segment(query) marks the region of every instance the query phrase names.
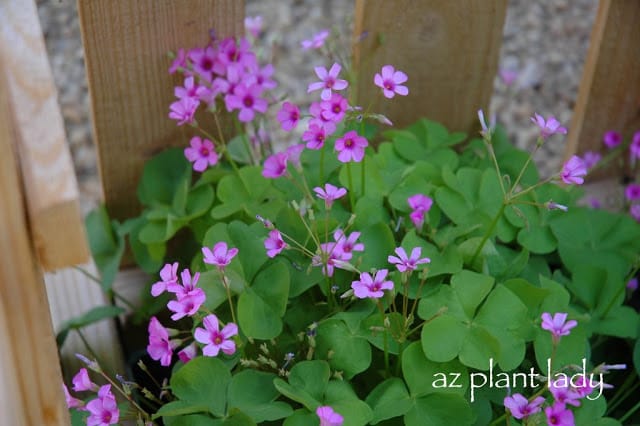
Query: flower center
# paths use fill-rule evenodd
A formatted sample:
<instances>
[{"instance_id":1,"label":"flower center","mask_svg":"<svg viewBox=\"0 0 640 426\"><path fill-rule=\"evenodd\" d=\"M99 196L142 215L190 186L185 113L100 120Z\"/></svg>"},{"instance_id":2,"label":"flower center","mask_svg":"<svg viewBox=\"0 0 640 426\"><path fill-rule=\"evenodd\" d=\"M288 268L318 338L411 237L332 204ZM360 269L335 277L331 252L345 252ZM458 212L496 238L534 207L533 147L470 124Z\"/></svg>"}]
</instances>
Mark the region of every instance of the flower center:
<instances>
[{"instance_id":1,"label":"flower center","mask_svg":"<svg viewBox=\"0 0 640 426\"><path fill-rule=\"evenodd\" d=\"M386 90L393 90L395 86L394 83L388 80L386 80L383 85Z\"/></svg>"},{"instance_id":2,"label":"flower center","mask_svg":"<svg viewBox=\"0 0 640 426\"><path fill-rule=\"evenodd\" d=\"M380 289L380 285L378 283L374 283L371 288L371 290L375 292L375 291L379 291Z\"/></svg>"},{"instance_id":3,"label":"flower center","mask_svg":"<svg viewBox=\"0 0 640 426\"><path fill-rule=\"evenodd\" d=\"M213 341L216 345L220 345L223 341L222 337L220 335L216 335Z\"/></svg>"},{"instance_id":4,"label":"flower center","mask_svg":"<svg viewBox=\"0 0 640 426\"><path fill-rule=\"evenodd\" d=\"M250 108L253 106L254 102L253 98L249 96L245 96L243 100L243 105L248 108Z\"/></svg>"},{"instance_id":5,"label":"flower center","mask_svg":"<svg viewBox=\"0 0 640 426\"><path fill-rule=\"evenodd\" d=\"M201 156L206 157L208 157L210 153L209 149L203 146L200 148L200 152Z\"/></svg>"},{"instance_id":6,"label":"flower center","mask_svg":"<svg viewBox=\"0 0 640 426\"><path fill-rule=\"evenodd\" d=\"M340 106L336 104L335 106L334 104L333 111L336 115L337 114L341 112L341 110Z\"/></svg>"},{"instance_id":7,"label":"flower center","mask_svg":"<svg viewBox=\"0 0 640 426\"><path fill-rule=\"evenodd\" d=\"M213 65L213 61L210 58L204 57L201 63L201 67L206 71L210 71L212 69Z\"/></svg>"},{"instance_id":8,"label":"flower center","mask_svg":"<svg viewBox=\"0 0 640 426\"><path fill-rule=\"evenodd\" d=\"M352 148L354 146L354 142L353 139L346 139L344 143L345 147L348 148Z\"/></svg>"},{"instance_id":9,"label":"flower center","mask_svg":"<svg viewBox=\"0 0 640 426\"><path fill-rule=\"evenodd\" d=\"M332 78L330 77L325 80L325 87L330 89L334 86L335 82L336 81Z\"/></svg>"}]
</instances>

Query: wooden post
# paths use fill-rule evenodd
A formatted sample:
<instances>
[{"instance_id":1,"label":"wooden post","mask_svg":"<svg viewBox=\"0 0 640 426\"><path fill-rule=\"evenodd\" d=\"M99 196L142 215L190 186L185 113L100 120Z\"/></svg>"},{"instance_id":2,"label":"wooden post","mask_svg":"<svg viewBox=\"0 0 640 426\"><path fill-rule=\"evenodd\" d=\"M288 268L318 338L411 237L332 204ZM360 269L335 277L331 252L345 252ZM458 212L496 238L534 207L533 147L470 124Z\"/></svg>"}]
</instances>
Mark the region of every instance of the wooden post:
<instances>
[{"instance_id":1,"label":"wooden post","mask_svg":"<svg viewBox=\"0 0 640 426\"><path fill-rule=\"evenodd\" d=\"M185 146L188 142L184 129L168 118L169 106L174 99L173 88L178 81L170 76L167 71L171 62L167 55L169 51L206 45L211 28L220 37L242 34L245 2L234 0L195 0L173 1L143 0L78 0L78 4L93 114L94 135L98 148L100 169L106 202L111 216L121 219L136 213L139 209L136 197L136 189L143 164L147 159L168 146Z\"/></svg>"},{"instance_id":2,"label":"wooden post","mask_svg":"<svg viewBox=\"0 0 640 426\"><path fill-rule=\"evenodd\" d=\"M565 157L591 150L600 151L603 135L608 130L617 130L626 138L630 138L634 132L640 129L640 24L640 3L636 0L601 0L592 32L590 44L571 125ZM615 166L606 171L610 175L620 175L624 170Z\"/></svg>"},{"instance_id":3,"label":"wooden post","mask_svg":"<svg viewBox=\"0 0 640 426\"><path fill-rule=\"evenodd\" d=\"M15 138L24 183L33 241L42 266L47 270L51 270L88 261L88 252L84 230L79 208L77 184L64 130L62 118L57 101L57 95L49 64L34 0L5 0L0 3L0 65L6 75L7 90L6 95L10 98L15 122Z\"/></svg>"},{"instance_id":4,"label":"wooden post","mask_svg":"<svg viewBox=\"0 0 640 426\"><path fill-rule=\"evenodd\" d=\"M60 368L42 276L39 271L23 205L22 184L19 173L13 141L17 139L19 133L16 127L5 77L0 67L0 153L0 244L0 337L0 413L2 424L23 426L38 425L54 425L65 426L70 424L64 398Z\"/></svg>"},{"instance_id":5,"label":"wooden post","mask_svg":"<svg viewBox=\"0 0 640 426\"><path fill-rule=\"evenodd\" d=\"M440 122L451 130L470 132L478 129L477 110L481 108L487 110L495 78L507 4L506 0L487 1L447 0L356 0L355 25L354 39L363 39L355 47L354 62L359 69L358 104L365 108L371 107L371 111L384 113L395 124L401 126L409 124L422 116ZM408 74L409 96L397 96L390 100L383 97L380 89L372 84L374 76L387 63Z\"/></svg>"}]
</instances>

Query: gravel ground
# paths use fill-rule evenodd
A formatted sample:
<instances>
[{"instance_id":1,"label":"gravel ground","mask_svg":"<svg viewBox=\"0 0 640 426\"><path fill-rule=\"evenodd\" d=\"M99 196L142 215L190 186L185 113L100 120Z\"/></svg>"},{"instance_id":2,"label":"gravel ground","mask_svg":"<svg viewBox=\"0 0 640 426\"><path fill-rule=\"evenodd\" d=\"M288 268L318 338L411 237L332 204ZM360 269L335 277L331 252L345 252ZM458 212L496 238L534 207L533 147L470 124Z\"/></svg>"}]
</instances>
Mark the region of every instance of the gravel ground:
<instances>
[{"instance_id":1,"label":"gravel ground","mask_svg":"<svg viewBox=\"0 0 640 426\"><path fill-rule=\"evenodd\" d=\"M517 78L508 86L500 77L496 78L491 108L497 113L499 122L506 126L514 142L523 148L535 139L537 130L529 121L534 112L554 115L564 124L569 125L597 6L597 0L510 0L505 26L500 62L500 69L517 72ZM80 184L84 212L99 202L101 194L90 122L90 111L79 26L75 0L38 0L38 9L58 91L67 134ZM281 89L289 93L294 101L305 99L304 86L292 84L298 77L308 75L310 53L300 53L299 42L324 28L336 27L348 35L353 13L352 2L337 0L314 1L310 0L247 0L246 12L248 16L262 15L267 32L264 36L267 41L275 43L274 60L280 76ZM564 144L556 141L545 145L537 162L545 176L555 172L560 166Z\"/></svg>"}]
</instances>

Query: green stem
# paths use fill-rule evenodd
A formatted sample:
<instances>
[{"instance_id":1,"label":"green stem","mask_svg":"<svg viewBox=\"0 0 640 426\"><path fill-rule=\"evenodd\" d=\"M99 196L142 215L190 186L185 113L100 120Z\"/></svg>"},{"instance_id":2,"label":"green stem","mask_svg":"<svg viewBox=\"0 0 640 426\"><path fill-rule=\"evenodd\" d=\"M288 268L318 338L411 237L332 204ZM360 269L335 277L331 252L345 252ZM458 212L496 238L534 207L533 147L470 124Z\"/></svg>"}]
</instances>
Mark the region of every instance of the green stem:
<instances>
[{"instance_id":1,"label":"green stem","mask_svg":"<svg viewBox=\"0 0 640 426\"><path fill-rule=\"evenodd\" d=\"M520 171L518 176L514 182L510 190L510 195L513 195L513 193L516 189L520 181L532 159L538 150L542 145L542 139L539 137L534 148L534 149L528 157L524 165Z\"/></svg>"},{"instance_id":2,"label":"green stem","mask_svg":"<svg viewBox=\"0 0 640 426\"><path fill-rule=\"evenodd\" d=\"M504 198L506 195L506 191L505 189L501 171L492 145L490 140L484 139L485 145L494 165L499 181L502 193Z\"/></svg>"},{"instance_id":3,"label":"green stem","mask_svg":"<svg viewBox=\"0 0 640 426\"><path fill-rule=\"evenodd\" d=\"M477 257L480 253L486 243L486 241L490 238L494 231L507 205L507 204L504 200L499 210L490 225L489 228L483 237L478 247L474 253L469 263L471 265L473 264Z\"/></svg>"},{"instance_id":4,"label":"green stem","mask_svg":"<svg viewBox=\"0 0 640 426\"><path fill-rule=\"evenodd\" d=\"M325 153L325 149L323 146L320 151L320 155L319 174L320 179L319 182L321 186L324 182L324 171Z\"/></svg>"},{"instance_id":5,"label":"green stem","mask_svg":"<svg viewBox=\"0 0 640 426\"><path fill-rule=\"evenodd\" d=\"M232 321L236 324L238 324L235 314L230 287L230 283L224 273L222 269L218 269L221 277L222 283L225 288L230 309L232 318Z\"/></svg>"},{"instance_id":6,"label":"green stem","mask_svg":"<svg viewBox=\"0 0 640 426\"><path fill-rule=\"evenodd\" d=\"M84 335L81 330L82 329L76 329L76 331L87 350L96 361L101 367L100 368L105 365L100 359L92 347L89 343Z\"/></svg>"},{"instance_id":7,"label":"green stem","mask_svg":"<svg viewBox=\"0 0 640 426\"><path fill-rule=\"evenodd\" d=\"M602 316L602 318L606 318L609 312L613 307L617 299L620 297L621 293L625 292L626 290L626 286L630 278L634 276L638 271L639 267L635 267L632 273L627 276L618 290L614 296L609 303L607 307Z\"/></svg>"},{"instance_id":8,"label":"green stem","mask_svg":"<svg viewBox=\"0 0 640 426\"><path fill-rule=\"evenodd\" d=\"M113 380L109 376L104 373L101 373L102 377L108 381L121 395L145 417L145 419L149 419L149 415L141 406L137 404L133 398L129 395Z\"/></svg>"},{"instance_id":9,"label":"green stem","mask_svg":"<svg viewBox=\"0 0 640 426\"><path fill-rule=\"evenodd\" d=\"M366 184L365 173L365 166L366 156L362 158L361 167L361 197L364 197L365 193Z\"/></svg>"},{"instance_id":10,"label":"green stem","mask_svg":"<svg viewBox=\"0 0 640 426\"><path fill-rule=\"evenodd\" d=\"M353 209L355 205L355 201L354 196L355 198L354 188L351 169L351 162L347 162L346 167L347 165L347 174L349 186L349 196L351 209L353 210Z\"/></svg>"},{"instance_id":11,"label":"green stem","mask_svg":"<svg viewBox=\"0 0 640 426\"><path fill-rule=\"evenodd\" d=\"M383 338L384 358L385 369L387 376L390 376L389 354L388 341L388 332L385 326L385 317L384 310L380 301L378 299L378 307L380 311L382 323L382 326L384 330Z\"/></svg>"}]
</instances>

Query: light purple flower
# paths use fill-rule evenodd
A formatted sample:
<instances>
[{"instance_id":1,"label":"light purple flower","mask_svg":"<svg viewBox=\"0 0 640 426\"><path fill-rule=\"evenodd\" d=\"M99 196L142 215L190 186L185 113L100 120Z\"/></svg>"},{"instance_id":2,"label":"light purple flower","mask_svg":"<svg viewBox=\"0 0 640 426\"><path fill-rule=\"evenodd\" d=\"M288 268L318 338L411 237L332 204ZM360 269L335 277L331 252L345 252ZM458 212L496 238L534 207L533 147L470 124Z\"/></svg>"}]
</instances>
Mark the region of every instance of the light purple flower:
<instances>
[{"instance_id":1,"label":"light purple flower","mask_svg":"<svg viewBox=\"0 0 640 426\"><path fill-rule=\"evenodd\" d=\"M206 345L203 349L203 355L213 357L217 356L220 350L227 355L232 355L236 350L236 343L230 338L238 333L238 326L234 323L229 323L220 330L217 315L211 314L205 317L203 321L204 328L197 327L194 333L195 340Z\"/></svg>"},{"instance_id":2,"label":"light purple flower","mask_svg":"<svg viewBox=\"0 0 640 426\"><path fill-rule=\"evenodd\" d=\"M264 245L267 251L267 256L271 258L274 257L285 249L287 245L283 239L281 233L275 229L270 231L267 239L265 240Z\"/></svg>"},{"instance_id":3,"label":"light purple flower","mask_svg":"<svg viewBox=\"0 0 640 426\"><path fill-rule=\"evenodd\" d=\"M340 138L335 141L335 149L339 152L338 157L338 161L345 163L352 161L359 162L364 158L365 149L368 145L368 141L362 136L358 135L356 131L353 130L346 133Z\"/></svg>"},{"instance_id":4,"label":"light purple flower","mask_svg":"<svg viewBox=\"0 0 640 426\"><path fill-rule=\"evenodd\" d=\"M326 127L316 122L311 122L307 131L304 132L302 136L302 140L306 142L306 147L310 149L317 150L321 149L324 145L327 135Z\"/></svg>"},{"instance_id":5,"label":"light purple flower","mask_svg":"<svg viewBox=\"0 0 640 426\"><path fill-rule=\"evenodd\" d=\"M605 133L603 137L603 142L605 146L609 149L615 148L616 146L620 145L622 141L622 137L620 133L616 131L611 130L606 132Z\"/></svg>"},{"instance_id":6,"label":"light purple flower","mask_svg":"<svg viewBox=\"0 0 640 426\"><path fill-rule=\"evenodd\" d=\"M328 71L325 67L315 67L315 73L321 81L312 83L308 87L308 93L318 90L322 90L321 99L326 101L331 100L332 90L343 90L348 86L348 82L345 80L337 78L341 70L341 65L335 62Z\"/></svg>"},{"instance_id":7,"label":"light purple flower","mask_svg":"<svg viewBox=\"0 0 640 426\"><path fill-rule=\"evenodd\" d=\"M110 389L111 385L108 384L101 387L98 393L98 398L91 401L86 405L86 408L91 414L86 418L87 426L106 426L119 423L119 410L117 406L116 400Z\"/></svg>"},{"instance_id":8,"label":"light purple flower","mask_svg":"<svg viewBox=\"0 0 640 426\"><path fill-rule=\"evenodd\" d=\"M583 397L576 390L569 385L567 386L561 386L561 380L550 380L548 387L550 392L553 396L556 403L567 404L575 406L580 406L580 399Z\"/></svg>"},{"instance_id":9,"label":"light purple flower","mask_svg":"<svg viewBox=\"0 0 640 426\"><path fill-rule=\"evenodd\" d=\"M365 272L361 273L359 281L353 281L351 285L355 296L362 299L367 298L381 298L384 294L383 290L392 290L394 286L393 282L385 279L388 273L388 269L383 269L376 272L373 278L369 273Z\"/></svg>"},{"instance_id":10,"label":"light purple flower","mask_svg":"<svg viewBox=\"0 0 640 426\"><path fill-rule=\"evenodd\" d=\"M257 67L251 70L248 81L253 81L262 89L272 89L276 88L278 84L270 77L274 74L275 70L272 64L268 64L261 68Z\"/></svg>"},{"instance_id":11,"label":"light purple flower","mask_svg":"<svg viewBox=\"0 0 640 426\"><path fill-rule=\"evenodd\" d=\"M424 258L420 258L421 254L421 247L417 247L413 248L410 257L407 256L406 252L403 247L399 247L395 249L395 253L399 256L388 255L388 262L396 265L397 269L401 272L412 271L416 269L417 265L421 264L430 263L430 259L426 257Z\"/></svg>"},{"instance_id":12,"label":"light purple flower","mask_svg":"<svg viewBox=\"0 0 640 426\"><path fill-rule=\"evenodd\" d=\"M322 110L321 114L323 119L327 121L331 121L335 123L339 123L344 117L346 113L348 107L348 103L346 99L337 93L333 93L330 100L321 102L320 106Z\"/></svg>"},{"instance_id":13,"label":"light purple flower","mask_svg":"<svg viewBox=\"0 0 640 426\"><path fill-rule=\"evenodd\" d=\"M626 288L632 291L632 292L638 289L638 278L633 278L629 280L626 285Z\"/></svg>"},{"instance_id":14,"label":"light purple flower","mask_svg":"<svg viewBox=\"0 0 640 426\"><path fill-rule=\"evenodd\" d=\"M384 65L381 70L381 73L376 73L374 77L374 84L383 89L383 95L387 98L392 99L396 94L406 96L409 92L407 87L403 85L408 79L407 75L401 71L396 71L392 65Z\"/></svg>"},{"instance_id":15,"label":"light purple flower","mask_svg":"<svg viewBox=\"0 0 640 426\"><path fill-rule=\"evenodd\" d=\"M204 257L203 261L205 263L214 265L221 269L225 268L231 261L236 255L238 252L238 248L228 248L227 243L223 241L214 244L213 251L207 247L203 247L202 250Z\"/></svg>"},{"instance_id":16,"label":"light purple flower","mask_svg":"<svg viewBox=\"0 0 640 426\"><path fill-rule=\"evenodd\" d=\"M329 30L324 29L319 32L313 36L312 40L304 40L300 43L303 50L317 49L321 48L324 44L326 39L330 34Z\"/></svg>"},{"instance_id":17,"label":"light purple flower","mask_svg":"<svg viewBox=\"0 0 640 426\"><path fill-rule=\"evenodd\" d=\"M489 124L487 124L485 118L484 113L481 108L477 113L482 130L480 132L482 136L486 138L490 137L495 129L496 123L496 118L495 114L492 114L490 120Z\"/></svg>"},{"instance_id":18,"label":"light purple flower","mask_svg":"<svg viewBox=\"0 0 640 426\"><path fill-rule=\"evenodd\" d=\"M592 151L588 151L584 153L582 158L584 162L586 168L589 169L593 168L601 159L602 157L600 153L594 152Z\"/></svg>"},{"instance_id":19,"label":"light purple flower","mask_svg":"<svg viewBox=\"0 0 640 426\"><path fill-rule=\"evenodd\" d=\"M206 295L202 289L198 288L191 292L182 296L179 296L177 300L168 301L167 308L171 311L175 313L171 316L172 320L176 321L186 316L191 316L195 315L206 299Z\"/></svg>"},{"instance_id":20,"label":"light purple flower","mask_svg":"<svg viewBox=\"0 0 640 426\"><path fill-rule=\"evenodd\" d=\"M434 201L429 197L423 194L415 194L407 199L407 201L412 210L410 214L410 218L416 227L416 228L421 229L424 223L425 217L425 213L429 211Z\"/></svg>"},{"instance_id":21,"label":"light purple flower","mask_svg":"<svg viewBox=\"0 0 640 426\"><path fill-rule=\"evenodd\" d=\"M177 355L181 362L185 363L185 364L197 356L197 346L194 342L180 350Z\"/></svg>"},{"instance_id":22,"label":"light purple flower","mask_svg":"<svg viewBox=\"0 0 640 426\"><path fill-rule=\"evenodd\" d=\"M640 222L640 204L634 204L630 206L629 214L638 222Z\"/></svg>"},{"instance_id":23,"label":"light purple flower","mask_svg":"<svg viewBox=\"0 0 640 426\"><path fill-rule=\"evenodd\" d=\"M263 26L263 20L262 16L258 15L254 17L248 16L245 17L244 22L245 28L254 38L258 38L260 36Z\"/></svg>"},{"instance_id":24,"label":"light purple flower","mask_svg":"<svg viewBox=\"0 0 640 426\"><path fill-rule=\"evenodd\" d=\"M65 384L62 385L65 396L66 403L68 408L75 408L81 410L83 410L85 405L84 401L78 399L70 395L70 394L67 387Z\"/></svg>"},{"instance_id":25,"label":"light purple flower","mask_svg":"<svg viewBox=\"0 0 640 426\"><path fill-rule=\"evenodd\" d=\"M190 147L185 148L184 151L185 156L189 161L193 163L193 169L198 172L202 172L210 166L217 164L219 158L211 141L207 139L203 139L198 136L194 136L190 142Z\"/></svg>"},{"instance_id":26,"label":"light purple flower","mask_svg":"<svg viewBox=\"0 0 640 426\"><path fill-rule=\"evenodd\" d=\"M544 402L545 398L540 396L536 397L533 401L529 402L528 399L519 393L504 398L504 405L510 412L513 417L517 419L523 419L531 415L541 411L541 406Z\"/></svg>"},{"instance_id":27,"label":"light purple flower","mask_svg":"<svg viewBox=\"0 0 640 426\"><path fill-rule=\"evenodd\" d=\"M567 129L561 126L561 125L553 116L549 116L545 122L544 117L536 113L535 112L535 117L531 117L531 121L535 123L539 127L541 132L540 136L544 139L556 133L561 134L567 134Z\"/></svg>"},{"instance_id":28,"label":"light purple flower","mask_svg":"<svg viewBox=\"0 0 640 426\"><path fill-rule=\"evenodd\" d=\"M281 125L283 130L288 131L292 131L296 126L300 118L300 111L297 105L290 102L284 102L280 110L277 114L277 118Z\"/></svg>"},{"instance_id":29,"label":"light purple flower","mask_svg":"<svg viewBox=\"0 0 640 426\"><path fill-rule=\"evenodd\" d=\"M635 201L640 200L640 184L635 183L631 183L626 187L625 192L625 197L630 201Z\"/></svg>"},{"instance_id":30,"label":"light purple flower","mask_svg":"<svg viewBox=\"0 0 640 426\"><path fill-rule=\"evenodd\" d=\"M195 113L201 101L190 97L186 97L174 102L170 105L170 109L169 118L176 120L178 126L182 125L186 123L190 124L193 122Z\"/></svg>"},{"instance_id":31,"label":"light purple flower","mask_svg":"<svg viewBox=\"0 0 640 426\"><path fill-rule=\"evenodd\" d=\"M268 106L267 100L260 98L262 87L256 83L246 87L244 84L240 84L235 87L233 94L229 95L225 98L225 101L227 108L232 110L239 109L240 111L238 117L240 121L245 123L253 120L256 112L265 113Z\"/></svg>"},{"instance_id":32,"label":"light purple flower","mask_svg":"<svg viewBox=\"0 0 640 426\"><path fill-rule=\"evenodd\" d=\"M346 195L347 191L345 188L339 188L331 184L325 183L324 188L320 187L316 187L313 189L317 196L317 197L325 200L325 205L326 209L330 209L334 201Z\"/></svg>"},{"instance_id":33,"label":"light purple flower","mask_svg":"<svg viewBox=\"0 0 640 426\"><path fill-rule=\"evenodd\" d=\"M284 176L287 172L287 166L288 156L286 152L281 152L272 155L268 157L265 161L263 165L263 169L262 174L265 178L275 179Z\"/></svg>"},{"instance_id":34,"label":"light purple flower","mask_svg":"<svg viewBox=\"0 0 640 426\"><path fill-rule=\"evenodd\" d=\"M566 321L568 314L566 313L555 313L552 318L550 313L546 312L541 315L542 321L541 328L548 331L552 333L554 340L558 340L562 336L566 336L570 334L570 330L579 324L574 320Z\"/></svg>"},{"instance_id":35,"label":"light purple flower","mask_svg":"<svg viewBox=\"0 0 640 426\"><path fill-rule=\"evenodd\" d=\"M74 376L72 380L73 386L73 391L76 392L87 391L91 390L98 391L98 386L94 383L91 380L86 369L87 368L81 368L78 373Z\"/></svg>"},{"instance_id":36,"label":"light purple flower","mask_svg":"<svg viewBox=\"0 0 640 426\"><path fill-rule=\"evenodd\" d=\"M337 257L341 260L346 261L351 259L353 255L352 252L355 251L364 251L365 247L363 243L356 242L361 234L360 232L353 232L347 237L341 229L337 229L333 234L336 245L334 249Z\"/></svg>"},{"instance_id":37,"label":"light purple flower","mask_svg":"<svg viewBox=\"0 0 640 426\"><path fill-rule=\"evenodd\" d=\"M331 406L321 406L316 409L316 413L319 418L320 422L320 426L342 426L344 420L342 416L338 413L333 410Z\"/></svg>"},{"instance_id":38,"label":"light purple flower","mask_svg":"<svg viewBox=\"0 0 640 426\"><path fill-rule=\"evenodd\" d=\"M567 408L564 404L555 402L552 406L544 408L545 413L547 420L547 424L555 426L575 426L575 422L573 412Z\"/></svg>"},{"instance_id":39,"label":"light purple flower","mask_svg":"<svg viewBox=\"0 0 640 426\"><path fill-rule=\"evenodd\" d=\"M149 340L147 351L150 357L154 360L159 361L162 366L167 366L171 365L173 350L176 345L174 342L169 340L169 334L167 329L161 325L161 324L154 315L151 319L148 326Z\"/></svg>"},{"instance_id":40,"label":"light purple flower","mask_svg":"<svg viewBox=\"0 0 640 426\"><path fill-rule=\"evenodd\" d=\"M169 285L176 285L178 282L177 272L178 268L178 262L171 264L165 264L160 272L160 276L161 280L153 284L151 290L151 295L156 297L166 291Z\"/></svg>"},{"instance_id":41,"label":"light purple flower","mask_svg":"<svg viewBox=\"0 0 640 426\"><path fill-rule=\"evenodd\" d=\"M587 173L587 169L583 160L579 157L574 155L568 161L564 163L560 176L563 182L567 184L575 184L580 185L584 183L584 177Z\"/></svg>"}]
</instances>

